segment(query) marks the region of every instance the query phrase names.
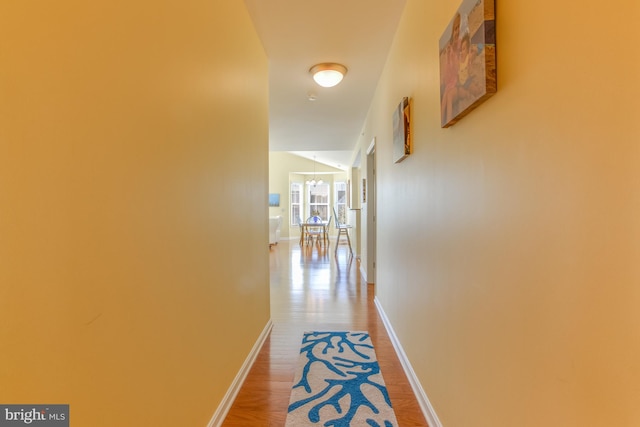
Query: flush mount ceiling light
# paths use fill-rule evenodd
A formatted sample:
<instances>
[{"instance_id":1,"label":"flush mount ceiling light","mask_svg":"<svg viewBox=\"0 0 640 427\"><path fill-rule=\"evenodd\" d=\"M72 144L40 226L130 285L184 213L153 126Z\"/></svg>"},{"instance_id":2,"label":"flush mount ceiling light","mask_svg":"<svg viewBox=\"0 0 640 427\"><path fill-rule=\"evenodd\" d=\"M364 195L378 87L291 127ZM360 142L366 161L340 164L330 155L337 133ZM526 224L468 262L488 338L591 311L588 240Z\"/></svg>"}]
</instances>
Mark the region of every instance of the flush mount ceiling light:
<instances>
[{"instance_id":1,"label":"flush mount ceiling light","mask_svg":"<svg viewBox=\"0 0 640 427\"><path fill-rule=\"evenodd\" d=\"M317 84L324 87L332 87L340 83L347 71L346 67L340 64L334 63L321 63L314 66L309 70Z\"/></svg>"}]
</instances>

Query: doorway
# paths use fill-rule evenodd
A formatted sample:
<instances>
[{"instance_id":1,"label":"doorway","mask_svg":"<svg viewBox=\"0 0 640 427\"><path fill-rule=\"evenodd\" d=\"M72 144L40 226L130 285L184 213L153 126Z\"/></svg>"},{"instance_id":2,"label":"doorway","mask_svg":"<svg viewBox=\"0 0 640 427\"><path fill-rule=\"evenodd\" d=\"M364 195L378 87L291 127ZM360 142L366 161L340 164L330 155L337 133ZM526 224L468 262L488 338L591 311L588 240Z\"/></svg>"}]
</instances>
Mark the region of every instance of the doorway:
<instances>
[{"instance_id":1,"label":"doorway","mask_svg":"<svg viewBox=\"0 0 640 427\"><path fill-rule=\"evenodd\" d=\"M366 190L367 196L367 282L371 284L376 284L377 247L376 226L377 213L376 190L376 164L375 147L376 139L374 137L366 152L367 156L366 169L367 167L367 186Z\"/></svg>"}]
</instances>

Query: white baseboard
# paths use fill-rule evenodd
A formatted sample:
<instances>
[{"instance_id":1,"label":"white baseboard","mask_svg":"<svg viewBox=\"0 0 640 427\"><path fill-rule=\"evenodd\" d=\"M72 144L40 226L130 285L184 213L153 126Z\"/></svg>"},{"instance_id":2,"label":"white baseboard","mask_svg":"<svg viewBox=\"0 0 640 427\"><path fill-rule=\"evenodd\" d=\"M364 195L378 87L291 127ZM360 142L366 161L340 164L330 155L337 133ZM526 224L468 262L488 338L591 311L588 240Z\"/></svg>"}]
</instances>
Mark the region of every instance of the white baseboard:
<instances>
[{"instance_id":1,"label":"white baseboard","mask_svg":"<svg viewBox=\"0 0 640 427\"><path fill-rule=\"evenodd\" d=\"M240 370L234 379L209 423L208 423L207 427L217 427L221 426L250 370L258 354L270 332L273 326L272 320L270 318L269 320L249 354L245 360Z\"/></svg>"},{"instance_id":2,"label":"white baseboard","mask_svg":"<svg viewBox=\"0 0 640 427\"><path fill-rule=\"evenodd\" d=\"M405 372L407 376L424 415L430 427L443 427L437 416L409 361L407 356L402 347L381 304L376 296L374 301L381 318L390 338Z\"/></svg>"}]
</instances>

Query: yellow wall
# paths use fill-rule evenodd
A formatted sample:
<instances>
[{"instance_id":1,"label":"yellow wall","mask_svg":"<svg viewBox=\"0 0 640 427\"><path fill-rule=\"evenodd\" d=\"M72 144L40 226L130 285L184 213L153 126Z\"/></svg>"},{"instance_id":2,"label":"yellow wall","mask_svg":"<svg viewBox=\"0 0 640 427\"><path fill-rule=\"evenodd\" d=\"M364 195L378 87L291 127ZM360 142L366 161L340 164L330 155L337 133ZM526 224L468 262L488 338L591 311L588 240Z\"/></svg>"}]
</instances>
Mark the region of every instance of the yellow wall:
<instances>
[{"instance_id":1,"label":"yellow wall","mask_svg":"<svg viewBox=\"0 0 640 427\"><path fill-rule=\"evenodd\" d=\"M576 3L551 1L497 3L498 93L450 129L439 128L438 39L457 8L459 1L409 0L360 142L362 150L377 136L378 192L378 271L377 294L442 424L447 427L622 426L640 426L640 120L640 48L640 5L634 0L621 0L610 8L595 0ZM413 97L414 154L398 165L392 162L391 114L403 95Z\"/></svg>"},{"instance_id":2,"label":"yellow wall","mask_svg":"<svg viewBox=\"0 0 640 427\"><path fill-rule=\"evenodd\" d=\"M0 4L0 350L0 403L70 403L72 425L98 427L205 426L269 318L267 205L268 151L267 59L243 4L235 1L33 1L5 1Z\"/></svg>"}]
</instances>

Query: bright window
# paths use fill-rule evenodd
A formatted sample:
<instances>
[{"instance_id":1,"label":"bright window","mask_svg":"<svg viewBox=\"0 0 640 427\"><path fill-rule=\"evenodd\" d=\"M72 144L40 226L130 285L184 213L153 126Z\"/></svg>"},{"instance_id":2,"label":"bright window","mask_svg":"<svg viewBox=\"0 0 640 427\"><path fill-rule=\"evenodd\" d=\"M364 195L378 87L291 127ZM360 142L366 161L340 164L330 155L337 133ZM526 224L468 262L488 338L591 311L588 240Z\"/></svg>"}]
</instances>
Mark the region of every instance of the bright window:
<instances>
[{"instance_id":1,"label":"bright window","mask_svg":"<svg viewBox=\"0 0 640 427\"><path fill-rule=\"evenodd\" d=\"M308 216L316 215L320 216L322 220L327 221L329 217L329 184L323 183L324 184L308 185L308 205L309 207Z\"/></svg>"},{"instance_id":2,"label":"bright window","mask_svg":"<svg viewBox=\"0 0 640 427\"><path fill-rule=\"evenodd\" d=\"M291 185L291 192L290 199L291 211L290 219L291 225L295 226L299 226L299 221L302 216L302 190L303 188L302 183L292 182Z\"/></svg>"},{"instance_id":3,"label":"bright window","mask_svg":"<svg viewBox=\"0 0 640 427\"><path fill-rule=\"evenodd\" d=\"M335 182L335 206L338 218L333 219L337 222L346 223L347 196L347 186L346 182Z\"/></svg>"}]
</instances>

